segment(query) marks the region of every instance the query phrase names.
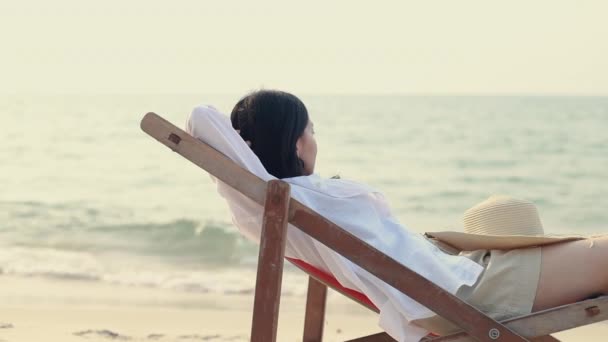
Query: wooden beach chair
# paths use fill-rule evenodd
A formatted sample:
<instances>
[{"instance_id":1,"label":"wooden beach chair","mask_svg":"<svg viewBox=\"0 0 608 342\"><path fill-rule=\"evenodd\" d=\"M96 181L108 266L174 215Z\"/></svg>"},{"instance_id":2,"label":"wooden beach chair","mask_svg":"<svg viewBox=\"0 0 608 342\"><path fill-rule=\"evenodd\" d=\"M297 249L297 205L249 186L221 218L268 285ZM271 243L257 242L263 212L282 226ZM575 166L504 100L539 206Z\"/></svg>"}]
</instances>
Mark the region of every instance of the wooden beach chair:
<instances>
[{"instance_id":1,"label":"wooden beach chair","mask_svg":"<svg viewBox=\"0 0 608 342\"><path fill-rule=\"evenodd\" d=\"M495 342L536 341L558 341L549 334L608 319L608 296L583 301L499 322L494 320L343 229L291 197L289 184L280 180L274 180L267 183L236 164L219 152L154 113L147 113L141 121L141 129L160 142L251 199L263 206L264 210L255 293L251 337L251 341L262 342L274 342L276 337L287 224L291 224L439 315L458 325L463 332L441 337L427 336L424 341L455 341L469 337L479 341ZM342 287L333 276L315 268L301 260L289 259L298 267L309 274L309 278L303 338L305 342L322 341L327 287L337 291L374 311L379 311L364 294ZM395 341L384 332L349 341L368 342Z\"/></svg>"}]
</instances>

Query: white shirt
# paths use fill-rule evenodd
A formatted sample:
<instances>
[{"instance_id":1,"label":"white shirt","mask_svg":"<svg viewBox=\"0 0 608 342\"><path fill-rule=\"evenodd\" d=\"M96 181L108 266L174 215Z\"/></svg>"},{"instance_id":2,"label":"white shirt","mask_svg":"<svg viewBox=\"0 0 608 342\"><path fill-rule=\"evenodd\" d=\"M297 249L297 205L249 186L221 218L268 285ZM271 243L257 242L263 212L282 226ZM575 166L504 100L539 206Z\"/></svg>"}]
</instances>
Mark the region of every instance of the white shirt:
<instances>
[{"instance_id":1,"label":"white shirt","mask_svg":"<svg viewBox=\"0 0 608 342\"><path fill-rule=\"evenodd\" d=\"M291 185L291 196L341 227L449 292L453 294L463 285L473 285L483 270L481 266L466 257L447 255L419 234L409 230L394 217L385 198L381 193L366 185L342 179L323 179L317 174L312 175L282 179ZM379 326L398 341L417 341L429 332L408 322L414 320L432 316L433 312L289 224L285 253L289 257L300 259L331 274L344 286L364 293L380 310ZM188 133L213 147L244 168L266 181L277 179L267 172L258 158L231 125L229 118L212 107L202 105L194 108L187 121L186 128ZM217 185L218 192L226 199L232 214L232 221L246 237L259 243L262 224L262 207L235 190L220 181Z\"/></svg>"}]
</instances>

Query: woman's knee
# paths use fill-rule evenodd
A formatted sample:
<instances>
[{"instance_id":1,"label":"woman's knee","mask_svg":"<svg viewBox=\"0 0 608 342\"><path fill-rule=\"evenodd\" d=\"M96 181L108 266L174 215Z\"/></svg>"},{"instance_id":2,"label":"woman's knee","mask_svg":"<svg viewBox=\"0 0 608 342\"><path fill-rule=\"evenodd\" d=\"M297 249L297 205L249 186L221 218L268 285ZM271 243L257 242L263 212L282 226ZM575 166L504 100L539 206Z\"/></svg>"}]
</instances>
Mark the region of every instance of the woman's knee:
<instances>
[{"instance_id":1,"label":"woman's knee","mask_svg":"<svg viewBox=\"0 0 608 342\"><path fill-rule=\"evenodd\" d=\"M599 276L595 279L599 284L598 294L608 294L608 236L597 236L585 240L590 257L589 263L593 269L592 272Z\"/></svg>"}]
</instances>

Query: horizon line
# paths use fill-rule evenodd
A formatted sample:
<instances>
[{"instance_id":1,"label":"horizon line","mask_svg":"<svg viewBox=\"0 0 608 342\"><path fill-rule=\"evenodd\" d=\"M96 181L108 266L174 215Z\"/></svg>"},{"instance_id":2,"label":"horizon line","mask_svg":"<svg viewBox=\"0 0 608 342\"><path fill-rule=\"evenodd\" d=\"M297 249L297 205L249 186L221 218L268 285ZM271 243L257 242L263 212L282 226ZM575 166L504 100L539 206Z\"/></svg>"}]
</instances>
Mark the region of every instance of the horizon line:
<instances>
[{"instance_id":1,"label":"horizon line","mask_svg":"<svg viewBox=\"0 0 608 342\"><path fill-rule=\"evenodd\" d=\"M389 96L422 97L428 96L445 97L608 97L608 93L587 93L565 92L361 92L357 91L349 92L297 92L286 90L285 91L302 96ZM31 91L22 91L0 92L0 96L5 95L109 95L209 95L224 96L245 95L247 92L243 93L239 92L216 92L194 91L123 91L119 92L113 91ZM282 90L274 88L260 88L270 90ZM254 91L250 89L248 92Z\"/></svg>"}]
</instances>

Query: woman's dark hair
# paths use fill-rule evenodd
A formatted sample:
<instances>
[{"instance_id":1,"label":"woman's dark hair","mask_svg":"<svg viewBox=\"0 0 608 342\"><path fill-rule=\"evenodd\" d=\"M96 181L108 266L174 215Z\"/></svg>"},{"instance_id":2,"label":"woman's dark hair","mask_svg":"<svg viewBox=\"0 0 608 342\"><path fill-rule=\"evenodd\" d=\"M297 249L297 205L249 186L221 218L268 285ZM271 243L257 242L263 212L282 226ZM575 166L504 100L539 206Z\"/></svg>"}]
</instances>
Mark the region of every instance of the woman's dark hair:
<instances>
[{"instance_id":1,"label":"woman's dark hair","mask_svg":"<svg viewBox=\"0 0 608 342\"><path fill-rule=\"evenodd\" d=\"M274 90L258 90L247 95L237 102L231 113L231 122L234 129L240 130L240 134L243 139L251 142L251 147L269 173L278 178L284 178L300 176L304 175L304 162L296 155L296 142L303 133L308 123L309 117L305 105L295 96L285 92Z\"/></svg>"}]
</instances>

